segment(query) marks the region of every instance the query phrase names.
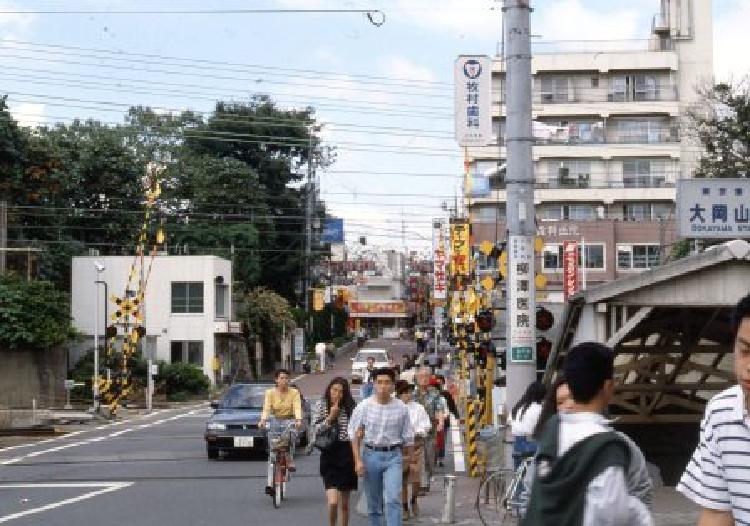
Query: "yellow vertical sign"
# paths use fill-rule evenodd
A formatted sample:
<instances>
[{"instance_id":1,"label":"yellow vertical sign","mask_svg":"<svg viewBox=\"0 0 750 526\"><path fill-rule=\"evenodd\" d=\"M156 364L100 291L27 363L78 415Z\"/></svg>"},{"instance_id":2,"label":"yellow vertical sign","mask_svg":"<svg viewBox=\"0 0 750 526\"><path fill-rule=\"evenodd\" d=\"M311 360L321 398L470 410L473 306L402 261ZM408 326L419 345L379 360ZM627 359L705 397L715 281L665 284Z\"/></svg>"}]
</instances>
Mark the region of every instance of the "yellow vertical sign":
<instances>
[{"instance_id":1,"label":"yellow vertical sign","mask_svg":"<svg viewBox=\"0 0 750 526\"><path fill-rule=\"evenodd\" d=\"M455 223L450 225L451 237L451 268L453 276L468 276L470 273L470 256L469 223Z\"/></svg>"},{"instance_id":2,"label":"yellow vertical sign","mask_svg":"<svg viewBox=\"0 0 750 526\"><path fill-rule=\"evenodd\" d=\"M325 291L322 289L314 289L313 294L313 310L317 312L322 311L325 305Z\"/></svg>"}]
</instances>

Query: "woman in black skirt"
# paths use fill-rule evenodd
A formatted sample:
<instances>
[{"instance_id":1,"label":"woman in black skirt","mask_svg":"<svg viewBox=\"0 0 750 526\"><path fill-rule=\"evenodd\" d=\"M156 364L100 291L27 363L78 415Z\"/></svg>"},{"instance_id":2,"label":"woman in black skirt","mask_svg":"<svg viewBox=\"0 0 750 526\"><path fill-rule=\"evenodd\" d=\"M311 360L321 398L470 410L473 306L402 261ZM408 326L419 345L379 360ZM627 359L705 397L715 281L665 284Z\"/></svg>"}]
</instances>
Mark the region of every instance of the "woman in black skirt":
<instances>
[{"instance_id":1,"label":"woman in black skirt","mask_svg":"<svg viewBox=\"0 0 750 526\"><path fill-rule=\"evenodd\" d=\"M338 435L337 439L330 448L322 451L320 461L320 473L324 482L328 505L330 526L337 526L340 506L341 512L341 526L348 526L349 520L349 511L350 493L357 490L357 478L354 467L354 460L348 433L348 423L355 406L348 382L344 378L339 377L332 379L325 392L324 399L320 401L316 411L315 422L322 426L329 426L336 425L338 429Z\"/></svg>"}]
</instances>

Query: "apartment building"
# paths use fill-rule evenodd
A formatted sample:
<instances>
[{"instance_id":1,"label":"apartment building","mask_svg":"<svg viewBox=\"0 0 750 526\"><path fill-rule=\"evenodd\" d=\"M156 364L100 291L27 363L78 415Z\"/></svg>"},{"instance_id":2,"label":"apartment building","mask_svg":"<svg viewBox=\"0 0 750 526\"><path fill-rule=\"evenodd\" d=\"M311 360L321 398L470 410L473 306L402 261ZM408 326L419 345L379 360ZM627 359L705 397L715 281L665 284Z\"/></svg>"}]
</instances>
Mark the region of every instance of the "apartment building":
<instances>
[{"instance_id":1,"label":"apartment building","mask_svg":"<svg viewBox=\"0 0 750 526\"><path fill-rule=\"evenodd\" d=\"M532 59L534 136L533 159L536 182L535 200L538 231L546 243L540 261L549 281L548 300L562 301L562 243L577 240L583 248L579 263L584 266L588 286L656 266L665 257L676 238L674 220L677 179L691 177L700 151L683 133L685 111L697 102L696 87L712 80L712 0L655 0L650 37L638 42L608 43L585 43L585 49L546 52L536 48ZM468 148L467 153L474 184L468 201L475 243L505 239L505 82L505 71L501 56L493 61L493 125L496 144Z\"/></svg>"}]
</instances>

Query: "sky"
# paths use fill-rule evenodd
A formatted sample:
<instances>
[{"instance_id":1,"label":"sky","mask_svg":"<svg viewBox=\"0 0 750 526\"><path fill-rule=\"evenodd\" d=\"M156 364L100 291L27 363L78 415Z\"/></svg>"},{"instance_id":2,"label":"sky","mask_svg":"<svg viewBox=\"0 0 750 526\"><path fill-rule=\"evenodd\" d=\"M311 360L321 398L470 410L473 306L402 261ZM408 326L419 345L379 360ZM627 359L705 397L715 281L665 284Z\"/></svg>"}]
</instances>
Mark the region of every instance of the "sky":
<instances>
[{"instance_id":1,"label":"sky","mask_svg":"<svg viewBox=\"0 0 750 526\"><path fill-rule=\"evenodd\" d=\"M67 122L76 117L120 123L129 104L174 110L187 109L210 112L216 100L245 100L254 93L269 94L283 106L315 106L325 142L337 147L337 162L321 176L321 194L332 214L345 218L348 243L366 234L369 246L423 248L430 245L430 220L443 214L442 203L452 204L461 188L462 155L453 138L453 62L458 54L496 54L501 36L501 0L214 0L0 0L0 93L8 93L12 113L24 124ZM622 40L629 46L644 45L660 0L535 0L531 24L536 50L550 50L568 40ZM750 0L714 0L714 65L717 78L741 78L750 72L750 35L745 28L750 17ZM361 13L94 14L42 13L58 10L186 11L248 9L381 9L386 22L377 28ZM589 42L592 49L605 44Z\"/></svg>"}]
</instances>

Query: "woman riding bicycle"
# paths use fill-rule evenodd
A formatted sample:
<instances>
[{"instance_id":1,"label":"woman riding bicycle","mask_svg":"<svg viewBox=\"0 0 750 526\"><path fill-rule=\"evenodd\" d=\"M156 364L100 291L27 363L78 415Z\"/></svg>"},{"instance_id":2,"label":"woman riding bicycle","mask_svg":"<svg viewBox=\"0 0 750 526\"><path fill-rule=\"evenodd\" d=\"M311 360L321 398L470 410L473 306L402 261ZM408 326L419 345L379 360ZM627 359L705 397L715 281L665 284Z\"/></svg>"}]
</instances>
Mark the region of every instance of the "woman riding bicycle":
<instances>
[{"instance_id":1,"label":"woman riding bicycle","mask_svg":"<svg viewBox=\"0 0 750 526\"><path fill-rule=\"evenodd\" d=\"M283 425L291 420L295 420L295 426L298 431L302 428L302 407L300 394L296 387L291 386L289 370L279 368L275 373L275 380L276 386L265 391L264 402L259 424L259 428L263 429L269 419L273 421L278 425ZM291 437L289 471L295 471L295 467L293 462L294 444L296 437Z\"/></svg>"}]
</instances>

